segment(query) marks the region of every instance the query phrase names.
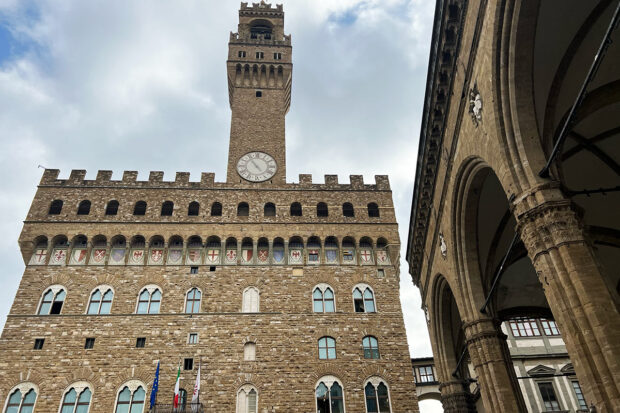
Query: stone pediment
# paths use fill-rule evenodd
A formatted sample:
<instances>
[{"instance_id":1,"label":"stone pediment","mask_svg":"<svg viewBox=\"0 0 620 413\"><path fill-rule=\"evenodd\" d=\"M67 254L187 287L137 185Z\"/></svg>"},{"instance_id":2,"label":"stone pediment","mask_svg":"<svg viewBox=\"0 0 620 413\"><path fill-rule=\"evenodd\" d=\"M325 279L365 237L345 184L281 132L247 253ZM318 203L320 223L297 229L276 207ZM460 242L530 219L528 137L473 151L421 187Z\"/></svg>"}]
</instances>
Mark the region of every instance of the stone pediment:
<instances>
[{"instance_id":1,"label":"stone pediment","mask_svg":"<svg viewBox=\"0 0 620 413\"><path fill-rule=\"evenodd\" d=\"M528 375L531 376L537 377L544 376L551 376L555 374L556 370L553 368L548 367L543 365L539 365L527 371Z\"/></svg>"},{"instance_id":2,"label":"stone pediment","mask_svg":"<svg viewBox=\"0 0 620 413\"><path fill-rule=\"evenodd\" d=\"M572 363L568 363L560 369L560 372L564 374L570 375L575 373L574 367Z\"/></svg>"}]
</instances>

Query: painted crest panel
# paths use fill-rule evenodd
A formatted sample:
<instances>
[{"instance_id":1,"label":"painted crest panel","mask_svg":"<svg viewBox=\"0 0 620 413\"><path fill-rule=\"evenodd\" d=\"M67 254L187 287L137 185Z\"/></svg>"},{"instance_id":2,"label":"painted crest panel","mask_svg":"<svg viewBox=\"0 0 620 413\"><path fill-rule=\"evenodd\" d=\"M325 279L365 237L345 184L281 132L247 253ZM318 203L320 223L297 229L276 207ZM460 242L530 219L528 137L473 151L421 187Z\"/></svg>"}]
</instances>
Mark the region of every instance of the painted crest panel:
<instances>
[{"instance_id":1,"label":"painted crest panel","mask_svg":"<svg viewBox=\"0 0 620 413\"><path fill-rule=\"evenodd\" d=\"M108 263L110 265L124 265L125 263L125 259L126 249L124 248L115 248L117 249L112 249Z\"/></svg>"},{"instance_id":2,"label":"painted crest panel","mask_svg":"<svg viewBox=\"0 0 620 413\"><path fill-rule=\"evenodd\" d=\"M152 249L151 248L148 259L148 264L151 265L162 265L163 263L163 249L159 248L155 249L156 248Z\"/></svg>"},{"instance_id":3,"label":"painted crest panel","mask_svg":"<svg viewBox=\"0 0 620 413\"><path fill-rule=\"evenodd\" d=\"M289 263L292 264L302 264L303 262L303 251L300 249L291 249L289 253Z\"/></svg>"},{"instance_id":4,"label":"painted crest panel","mask_svg":"<svg viewBox=\"0 0 620 413\"><path fill-rule=\"evenodd\" d=\"M252 263L253 251L252 249L243 249L242 252L242 261L245 265L246 264Z\"/></svg>"},{"instance_id":5,"label":"painted crest panel","mask_svg":"<svg viewBox=\"0 0 620 413\"><path fill-rule=\"evenodd\" d=\"M32 265L44 265L47 257L47 250L45 249L36 249L33 255L32 256L29 264Z\"/></svg>"},{"instance_id":6,"label":"painted crest panel","mask_svg":"<svg viewBox=\"0 0 620 413\"><path fill-rule=\"evenodd\" d=\"M261 248L257 250L257 259L259 264L267 264L269 261L269 250L266 248Z\"/></svg>"},{"instance_id":7,"label":"painted crest panel","mask_svg":"<svg viewBox=\"0 0 620 413\"><path fill-rule=\"evenodd\" d=\"M360 252L360 261L362 265L366 265L373 264L372 250L368 249L361 249Z\"/></svg>"},{"instance_id":8,"label":"painted crest panel","mask_svg":"<svg viewBox=\"0 0 620 413\"><path fill-rule=\"evenodd\" d=\"M237 262L237 250L235 249L229 249L226 251L226 255L225 259L227 264L236 264Z\"/></svg>"},{"instance_id":9,"label":"painted crest panel","mask_svg":"<svg viewBox=\"0 0 620 413\"><path fill-rule=\"evenodd\" d=\"M67 249L54 249L51 256L50 260L49 265L62 265L66 264Z\"/></svg>"},{"instance_id":10,"label":"painted crest panel","mask_svg":"<svg viewBox=\"0 0 620 413\"><path fill-rule=\"evenodd\" d=\"M389 255L388 257L387 251L383 250L379 250L376 252L377 260L377 264L382 265L386 265L390 264Z\"/></svg>"},{"instance_id":11,"label":"painted crest panel","mask_svg":"<svg viewBox=\"0 0 620 413\"><path fill-rule=\"evenodd\" d=\"M325 258L327 263L330 264L337 264L338 262L338 250L336 249L327 249L325 252Z\"/></svg>"},{"instance_id":12,"label":"painted crest panel","mask_svg":"<svg viewBox=\"0 0 620 413\"><path fill-rule=\"evenodd\" d=\"M202 249L189 249L187 253L186 264L187 265L198 265L202 264L201 255Z\"/></svg>"},{"instance_id":13,"label":"painted crest panel","mask_svg":"<svg viewBox=\"0 0 620 413\"><path fill-rule=\"evenodd\" d=\"M343 264L355 264L355 250L351 248L344 248L343 251Z\"/></svg>"},{"instance_id":14,"label":"painted crest panel","mask_svg":"<svg viewBox=\"0 0 620 413\"><path fill-rule=\"evenodd\" d=\"M93 248L91 258L89 262L90 265L102 265L105 263L105 259L107 254L107 249L105 248Z\"/></svg>"},{"instance_id":15,"label":"painted crest panel","mask_svg":"<svg viewBox=\"0 0 620 413\"><path fill-rule=\"evenodd\" d=\"M129 260L129 264L132 265L143 265L144 263L145 254L145 250L141 249L135 249L130 252Z\"/></svg>"},{"instance_id":16,"label":"painted crest panel","mask_svg":"<svg viewBox=\"0 0 620 413\"><path fill-rule=\"evenodd\" d=\"M180 265L182 262L182 258L183 250L181 249L170 249L168 253L168 257L167 262L168 265Z\"/></svg>"},{"instance_id":17,"label":"painted crest panel","mask_svg":"<svg viewBox=\"0 0 620 413\"><path fill-rule=\"evenodd\" d=\"M208 249L207 248L206 258L206 262L210 264L219 264L220 260L220 249L212 248Z\"/></svg>"},{"instance_id":18,"label":"painted crest panel","mask_svg":"<svg viewBox=\"0 0 620 413\"><path fill-rule=\"evenodd\" d=\"M320 263L320 251L317 249L309 249L308 252L308 264L315 264L315 265Z\"/></svg>"},{"instance_id":19,"label":"painted crest panel","mask_svg":"<svg viewBox=\"0 0 620 413\"><path fill-rule=\"evenodd\" d=\"M74 248L72 252L70 260L71 265L84 265L86 261L87 251L86 249L80 248Z\"/></svg>"},{"instance_id":20,"label":"painted crest panel","mask_svg":"<svg viewBox=\"0 0 620 413\"><path fill-rule=\"evenodd\" d=\"M273 253L273 258L274 264L283 264L284 262L284 249L282 248L274 248Z\"/></svg>"}]
</instances>

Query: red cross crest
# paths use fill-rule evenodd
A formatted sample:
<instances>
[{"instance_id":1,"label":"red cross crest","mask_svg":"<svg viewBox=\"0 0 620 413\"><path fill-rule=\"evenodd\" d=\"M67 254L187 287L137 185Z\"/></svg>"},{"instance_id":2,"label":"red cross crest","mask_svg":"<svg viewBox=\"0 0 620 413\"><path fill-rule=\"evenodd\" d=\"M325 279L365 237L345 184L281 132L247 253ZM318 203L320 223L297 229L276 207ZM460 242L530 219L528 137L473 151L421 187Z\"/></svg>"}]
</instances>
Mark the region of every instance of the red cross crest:
<instances>
[{"instance_id":1,"label":"red cross crest","mask_svg":"<svg viewBox=\"0 0 620 413\"><path fill-rule=\"evenodd\" d=\"M46 256L46 250L40 249L42 250L38 250L35 256L36 260L36 262L43 262Z\"/></svg>"},{"instance_id":2,"label":"red cross crest","mask_svg":"<svg viewBox=\"0 0 620 413\"><path fill-rule=\"evenodd\" d=\"M213 249L211 250L209 250L207 254L208 260L211 262L216 262L219 257L219 250Z\"/></svg>"},{"instance_id":3,"label":"red cross crest","mask_svg":"<svg viewBox=\"0 0 620 413\"><path fill-rule=\"evenodd\" d=\"M362 250L360 254L361 255L362 261L366 262L370 262L371 258L371 255L369 251L367 250Z\"/></svg>"}]
</instances>

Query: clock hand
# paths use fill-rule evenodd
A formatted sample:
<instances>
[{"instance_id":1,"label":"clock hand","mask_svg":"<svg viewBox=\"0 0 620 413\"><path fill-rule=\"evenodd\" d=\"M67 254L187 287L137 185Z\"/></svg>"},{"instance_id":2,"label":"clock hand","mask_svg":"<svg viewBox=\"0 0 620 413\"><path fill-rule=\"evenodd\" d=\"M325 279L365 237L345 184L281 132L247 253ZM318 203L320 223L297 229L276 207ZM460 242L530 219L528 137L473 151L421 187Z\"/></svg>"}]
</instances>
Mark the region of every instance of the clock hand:
<instances>
[{"instance_id":1,"label":"clock hand","mask_svg":"<svg viewBox=\"0 0 620 413\"><path fill-rule=\"evenodd\" d=\"M253 159L250 161L255 168L260 172L261 168L257 165L255 161Z\"/></svg>"}]
</instances>

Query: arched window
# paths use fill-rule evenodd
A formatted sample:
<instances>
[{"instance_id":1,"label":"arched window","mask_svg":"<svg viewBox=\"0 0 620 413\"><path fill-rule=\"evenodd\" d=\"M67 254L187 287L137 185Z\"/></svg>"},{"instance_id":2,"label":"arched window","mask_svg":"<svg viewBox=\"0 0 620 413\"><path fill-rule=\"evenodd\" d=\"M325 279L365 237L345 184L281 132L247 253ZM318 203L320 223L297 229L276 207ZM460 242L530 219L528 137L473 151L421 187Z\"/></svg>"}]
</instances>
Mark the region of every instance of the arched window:
<instances>
[{"instance_id":1,"label":"arched window","mask_svg":"<svg viewBox=\"0 0 620 413\"><path fill-rule=\"evenodd\" d=\"M359 285L354 288L353 294L354 306L355 312L363 312L372 313L376 312L375 307L374 294L370 287L363 285Z\"/></svg>"},{"instance_id":2,"label":"arched window","mask_svg":"<svg viewBox=\"0 0 620 413\"><path fill-rule=\"evenodd\" d=\"M200 290L194 287L189 291L187 292L186 296L186 300L185 313L200 313L201 294Z\"/></svg>"},{"instance_id":3,"label":"arched window","mask_svg":"<svg viewBox=\"0 0 620 413\"><path fill-rule=\"evenodd\" d=\"M174 204L172 201L164 201L161 208L161 216L172 216L173 212Z\"/></svg>"},{"instance_id":4,"label":"arched window","mask_svg":"<svg viewBox=\"0 0 620 413\"><path fill-rule=\"evenodd\" d=\"M247 313L259 312L259 292L257 288L253 287L249 287L244 290L243 294L242 305L242 312Z\"/></svg>"},{"instance_id":5,"label":"arched window","mask_svg":"<svg viewBox=\"0 0 620 413\"><path fill-rule=\"evenodd\" d=\"M389 391L387 386L383 381L383 380L377 377L371 377L365 386L366 412L369 413L391 413L390 401L389 396Z\"/></svg>"},{"instance_id":6,"label":"arched window","mask_svg":"<svg viewBox=\"0 0 620 413\"><path fill-rule=\"evenodd\" d=\"M237 262L237 240L231 237L226 240L225 247L225 263L230 264L236 264Z\"/></svg>"},{"instance_id":7,"label":"arched window","mask_svg":"<svg viewBox=\"0 0 620 413\"><path fill-rule=\"evenodd\" d=\"M244 360L247 361L253 361L255 360L256 348L256 344L253 342L246 342L244 346Z\"/></svg>"},{"instance_id":8,"label":"arched window","mask_svg":"<svg viewBox=\"0 0 620 413\"><path fill-rule=\"evenodd\" d=\"M206 253L205 257L208 264L217 264L220 262L221 244L220 238L216 236L210 236L206 242Z\"/></svg>"},{"instance_id":9,"label":"arched window","mask_svg":"<svg viewBox=\"0 0 620 413\"><path fill-rule=\"evenodd\" d=\"M188 207L188 216L198 216L199 214L200 205L198 202L194 201L190 203Z\"/></svg>"},{"instance_id":10,"label":"arched window","mask_svg":"<svg viewBox=\"0 0 620 413\"><path fill-rule=\"evenodd\" d=\"M131 412L142 413L144 409L145 397L146 393L144 389L140 384L136 389L132 391L127 385L119 392L116 403L116 408L115 413L127 413Z\"/></svg>"},{"instance_id":11,"label":"arched window","mask_svg":"<svg viewBox=\"0 0 620 413\"><path fill-rule=\"evenodd\" d=\"M48 315L60 314L62 309L63 304L66 297L66 292L64 288L59 286L52 286L45 292L42 298L38 313L40 315Z\"/></svg>"},{"instance_id":12,"label":"arched window","mask_svg":"<svg viewBox=\"0 0 620 413\"><path fill-rule=\"evenodd\" d=\"M119 206L119 202L116 200L110 200L106 206L105 215L117 215Z\"/></svg>"},{"instance_id":13,"label":"arched window","mask_svg":"<svg viewBox=\"0 0 620 413\"><path fill-rule=\"evenodd\" d=\"M319 202L317 205L317 217L327 217L328 215L328 208L327 204L323 202Z\"/></svg>"},{"instance_id":14,"label":"arched window","mask_svg":"<svg viewBox=\"0 0 620 413\"><path fill-rule=\"evenodd\" d=\"M58 215L60 214L62 210L63 202L62 200L53 200L50 206L48 213L50 215Z\"/></svg>"},{"instance_id":15,"label":"arched window","mask_svg":"<svg viewBox=\"0 0 620 413\"><path fill-rule=\"evenodd\" d=\"M79 207L78 205L77 215L88 215L90 211L91 203L89 200L84 200L80 202Z\"/></svg>"},{"instance_id":16,"label":"arched window","mask_svg":"<svg viewBox=\"0 0 620 413\"><path fill-rule=\"evenodd\" d=\"M43 265L45 264L48 252L48 238L44 236L40 236L35 239L34 243L35 247L33 255L31 256L30 263L32 265Z\"/></svg>"},{"instance_id":17,"label":"arched window","mask_svg":"<svg viewBox=\"0 0 620 413\"><path fill-rule=\"evenodd\" d=\"M259 264L269 264L269 243L268 238L262 237L258 239L257 248L256 262Z\"/></svg>"},{"instance_id":18,"label":"arched window","mask_svg":"<svg viewBox=\"0 0 620 413\"><path fill-rule=\"evenodd\" d=\"M265 204L264 209L264 216L268 216L271 217L276 216L276 208L275 204L269 202Z\"/></svg>"},{"instance_id":19,"label":"arched window","mask_svg":"<svg viewBox=\"0 0 620 413\"><path fill-rule=\"evenodd\" d=\"M69 243L67 237L63 235L53 237L52 242L52 251L51 256L49 261L49 265L64 265L66 262L67 254L67 250Z\"/></svg>"},{"instance_id":20,"label":"arched window","mask_svg":"<svg viewBox=\"0 0 620 413\"><path fill-rule=\"evenodd\" d=\"M313 311L319 313L326 312L326 313L335 311L335 303L333 290L329 286L325 284L321 284L316 287L313 291Z\"/></svg>"},{"instance_id":21,"label":"arched window","mask_svg":"<svg viewBox=\"0 0 620 413\"><path fill-rule=\"evenodd\" d=\"M237 212L237 216L249 216L249 207L248 203L244 202L242 202L238 204Z\"/></svg>"},{"instance_id":22,"label":"arched window","mask_svg":"<svg viewBox=\"0 0 620 413\"><path fill-rule=\"evenodd\" d=\"M276 264L283 264L285 260L284 259L284 241L282 238L278 237L274 239L273 244L273 263Z\"/></svg>"},{"instance_id":23,"label":"arched window","mask_svg":"<svg viewBox=\"0 0 620 413\"><path fill-rule=\"evenodd\" d=\"M376 250L376 256L377 264L381 265L388 264L390 262L387 248L388 244L386 239L382 237L377 239Z\"/></svg>"},{"instance_id":24,"label":"arched window","mask_svg":"<svg viewBox=\"0 0 620 413\"><path fill-rule=\"evenodd\" d=\"M90 405L92 393L88 387L82 388L71 387L65 394L63 398L61 406L60 413L84 413L88 412Z\"/></svg>"},{"instance_id":25,"label":"arched window","mask_svg":"<svg viewBox=\"0 0 620 413\"><path fill-rule=\"evenodd\" d=\"M92 293L90 299L87 311L87 314L110 314L111 306L114 294L113 290L109 287L105 286L100 286Z\"/></svg>"},{"instance_id":26,"label":"arched window","mask_svg":"<svg viewBox=\"0 0 620 413\"><path fill-rule=\"evenodd\" d=\"M9 397L5 412L6 413L32 413L33 411L37 396L37 393L35 389L32 385L23 384L18 388L13 391Z\"/></svg>"},{"instance_id":27,"label":"arched window","mask_svg":"<svg viewBox=\"0 0 620 413\"><path fill-rule=\"evenodd\" d=\"M316 401L316 409L317 413L345 413L344 400L344 395L343 388L339 381L334 376L326 376L320 379L315 389Z\"/></svg>"},{"instance_id":28,"label":"arched window","mask_svg":"<svg viewBox=\"0 0 620 413\"><path fill-rule=\"evenodd\" d=\"M144 216L146 212L147 207L147 203L144 201L137 201L134 207L133 214L133 215L138 216Z\"/></svg>"},{"instance_id":29,"label":"arched window","mask_svg":"<svg viewBox=\"0 0 620 413\"><path fill-rule=\"evenodd\" d=\"M363 339L363 344L364 358L369 359L379 359L380 357L378 346L378 341L376 337L372 336L365 336Z\"/></svg>"},{"instance_id":30,"label":"arched window","mask_svg":"<svg viewBox=\"0 0 620 413\"><path fill-rule=\"evenodd\" d=\"M354 217L354 209L352 204L348 202L347 202L343 204L343 216L348 217Z\"/></svg>"},{"instance_id":31,"label":"arched window","mask_svg":"<svg viewBox=\"0 0 620 413\"><path fill-rule=\"evenodd\" d=\"M372 240L368 237L361 237L359 244L359 256L361 264L373 264L373 249Z\"/></svg>"},{"instance_id":32,"label":"arched window","mask_svg":"<svg viewBox=\"0 0 620 413\"><path fill-rule=\"evenodd\" d=\"M139 295L137 308L136 313L139 314L158 314L159 312L162 296L161 290L157 287L151 287L145 287Z\"/></svg>"},{"instance_id":33,"label":"arched window","mask_svg":"<svg viewBox=\"0 0 620 413\"><path fill-rule=\"evenodd\" d=\"M368 211L368 216L372 218L376 218L380 217L380 215L379 208L377 204L373 202L372 202L367 205Z\"/></svg>"},{"instance_id":34,"label":"arched window","mask_svg":"<svg viewBox=\"0 0 620 413\"><path fill-rule=\"evenodd\" d=\"M289 239L289 245L288 243L289 251L289 258L288 260L289 264L303 264L303 248L304 246L302 238L298 236L294 236Z\"/></svg>"},{"instance_id":35,"label":"arched window","mask_svg":"<svg viewBox=\"0 0 620 413\"><path fill-rule=\"evenodd\" d=\"M257 413L258 411L257 407L258 403L258 394L256 388L250 384L246 384L239 389L237 396L237 406L236 413Z\"/></svg>"},{"instance_id":36,"label":"arched window","mask_svg":"<svg viewBox=\"0 0 620 413\"><path fill-rule=\"evenodd\" d=\"M342 244L342 258L344 264L353 264L356 262L355 243L354 239L351 237L344 237Z\"/></svg>"},{"instance_id":37,"label":"arched window","mask_svg":"<svg viewBox=\"0 0 620 413\"><path fill-rule=\"evenodd\" d=\"M302 207L300 203L299 202L295 202L291 204L290 209L290 215L293 216L302 216Z\"/></svg>"},{"instance_id":38,"label":"arched window","mask_svg":"<svg viewBox=\"0 0 620 413\"><path fill-rule=\"evenodd\" d=\"M319 237L313 236L308 239L307 248L308 264L320 264L321 247L321 243Z\"/></svg>"},{"instance_id":39,"label":"arched window","mask_svg":"<svg viewBox=\"0 0 620 413\"><path fill-rule=\"evenodd\" d=\"M222 207L221 203L217 202L214 202L211 207L211 216L222 216Z\"/></svg>"},{"instance_id":40,"label":"arched window","mask_svg":"<svg viewBox=\"0 0 620 413\"><path fill-rule=\"evenodd\" d=\"M338 242L336 238L332 236L330 236L325 239L325 257L326 263L331 264L335 264L339 262L339 253Z\"/></svg>"},{"instance_id":41,"label":"arched window","mask_svg":"<svg viewBox=\"0 0 620 413\"><path fill-rule=\"evenodd\" d=\"M252 238L247 237L242 240L241 249L241 253L242 263L244 264L248 264L253 263L253 250L254 250Z\"/></svg>"},{"instance_id":42,"label":"arched window","mask_svg":"<svg viewBox=\"0 0 620 413\"><path fill-rule=\"evenodd\" d=\"M336 341L334 338L326 336L319 339L318 341L318 345L319 359L336 359Z\"/></svg>"}]
</instances>

